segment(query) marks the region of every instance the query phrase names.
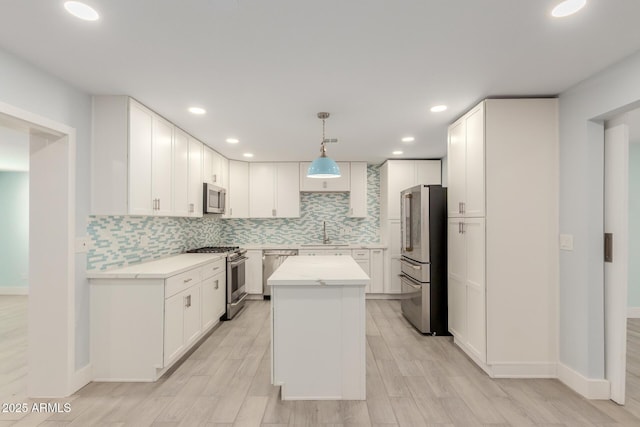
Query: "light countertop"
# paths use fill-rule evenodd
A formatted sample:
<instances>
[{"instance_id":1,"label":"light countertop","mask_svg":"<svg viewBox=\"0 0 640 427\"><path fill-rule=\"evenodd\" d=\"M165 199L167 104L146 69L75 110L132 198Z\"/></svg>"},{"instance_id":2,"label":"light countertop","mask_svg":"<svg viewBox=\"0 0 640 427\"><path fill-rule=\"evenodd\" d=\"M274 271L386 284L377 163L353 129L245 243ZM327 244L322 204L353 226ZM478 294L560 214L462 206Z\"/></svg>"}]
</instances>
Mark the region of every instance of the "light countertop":
<instances>
[{"instance_id":1,"label":"light countertop","mask_svg":"<svg viewBox=\"0 0 640 427\"><path fill-rule=\"evenodd\" d=\"M268 285L273 286L286 285L368 285L371 279L350 256L297 256L287 258L283 263L272 275L268 280Z\"/></svg>"},{"instance_id":2,"label":"light countertop","mask_svg":"<svg viewBox=\"0 0 640 427\"><path fill-rule=\"evenodd\" d=\"M304 244L296 243L294 244L240 244L239 246L245 249L250 250L287 249L310 250L326 249L331 250L343 249L347 250L356 249L387 249L386 245L379 243L356 243L345 245L339 245L331 244L323 245L322 243L314 244Z\"/></svg>"},{"instance_id":3,"label":"light countertop","mask_svg":"<svg viewBox=\"0 0 640 427\"><path fill-rule=\"evenodd\" d=\"M147 262L132 265L116 269L103 271L87 272L88 279L164 279L189 270L226 257L226 254L192 253L185 253Z\"/></svg>"}]
</instances>

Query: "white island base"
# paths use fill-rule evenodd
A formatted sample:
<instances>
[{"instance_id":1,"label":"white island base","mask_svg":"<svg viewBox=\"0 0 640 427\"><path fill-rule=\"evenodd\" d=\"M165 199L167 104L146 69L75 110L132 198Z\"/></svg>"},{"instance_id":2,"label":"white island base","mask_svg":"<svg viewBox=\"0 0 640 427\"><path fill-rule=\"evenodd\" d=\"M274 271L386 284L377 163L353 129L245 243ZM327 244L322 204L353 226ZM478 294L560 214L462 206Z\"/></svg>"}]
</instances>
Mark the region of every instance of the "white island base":
<instances>
[{"instance_id":1,"label":"white island base","mask_svg":"<svg viewBox=\"0 0 640 427\"><path fill-rule=\"evenodd\" d=\"M267 281L272 288L271 302L272 328L272 384L280 386L282 400L364 400L366 396L366 371L365 288L370 279L351 257L319 256L312 257L297 256L288 258Z\"/></svg>"}]
</instances>

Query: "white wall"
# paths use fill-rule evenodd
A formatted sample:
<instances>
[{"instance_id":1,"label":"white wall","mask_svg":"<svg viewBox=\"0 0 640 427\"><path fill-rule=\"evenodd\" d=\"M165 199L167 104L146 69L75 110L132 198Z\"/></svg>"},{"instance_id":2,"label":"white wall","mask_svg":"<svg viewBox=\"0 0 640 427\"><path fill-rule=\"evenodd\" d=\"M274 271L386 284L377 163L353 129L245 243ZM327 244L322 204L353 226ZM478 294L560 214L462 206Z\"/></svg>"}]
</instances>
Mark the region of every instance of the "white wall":
<instances>
[{"instance_id":1,"label":"white wall","mask_svg":"<svg viewBox=\"0 0 640 427\"><path fill-rule=\"evenodd\" d=\"M76 221L75 228L77 236L84 236L86 232L86 222L89 212L90 192L90 172L91 103L89 95L75 88L71 85L0 49L0 68L2 76L0 80L0 101L73 127L77 130L76 175ZM75 262L76 268L76 293L75 297L76 325L76 368L84 366L89 362L89 290L85 272L86 264L86 254L77 254Z\"/></svg>"},{"instance_id":2,"label":"white wall","mask_svg":"<svg viewBox=\"0 0 640 427\"><path fill-rule=\"evenodd\" d=\"M21 171L0 171L0 295L15 293L22 294L27 293L29 262L29 173Z\"/></svg>"},{"instance_id":3,"label":"white wall","mask_svg":"<svg viewBox=\"0 0 640 427\"><path fill-rule=\"evenodd\" d=\"M630 141L629 150L629 260L628 307L635 307L634 313L640 311L640 263L637 261L640 260L640 141ZM640 126L640 123L630 123L630 126Z\"/></svg>"},{"instance_id":4,"label":"white wall","mask_svg":"<svg viewBox=\"0 0 640 427\"><path fill-rule=\"evenodd\" d=\"M560 99L560 233L574 235L574 251L560 251L560 362L590 379L604 379L604 321L603 298L603 148L603 119L612 117L640 104L640 51L561 94Z\"/></svg>"}]
</instances>

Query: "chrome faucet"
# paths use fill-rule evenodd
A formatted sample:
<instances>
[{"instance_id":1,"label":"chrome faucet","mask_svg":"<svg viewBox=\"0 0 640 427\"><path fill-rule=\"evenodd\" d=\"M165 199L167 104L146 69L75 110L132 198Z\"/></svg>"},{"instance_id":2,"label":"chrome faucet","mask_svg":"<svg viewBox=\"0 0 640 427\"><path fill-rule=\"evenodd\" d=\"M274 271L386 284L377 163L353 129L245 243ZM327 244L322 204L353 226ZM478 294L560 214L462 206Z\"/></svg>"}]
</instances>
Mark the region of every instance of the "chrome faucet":
<instances>
[{"instance_id":1,"label":"chrome faucet","mask_svg":"<svg viewBox=\"0 0 640 427\"><path fill-rule=\"evenodd\" d=\"M327 235L326 226L326 221L323 221L323 244L329 244L330 242L330 241Z\"/></svg>"}]
</instances>

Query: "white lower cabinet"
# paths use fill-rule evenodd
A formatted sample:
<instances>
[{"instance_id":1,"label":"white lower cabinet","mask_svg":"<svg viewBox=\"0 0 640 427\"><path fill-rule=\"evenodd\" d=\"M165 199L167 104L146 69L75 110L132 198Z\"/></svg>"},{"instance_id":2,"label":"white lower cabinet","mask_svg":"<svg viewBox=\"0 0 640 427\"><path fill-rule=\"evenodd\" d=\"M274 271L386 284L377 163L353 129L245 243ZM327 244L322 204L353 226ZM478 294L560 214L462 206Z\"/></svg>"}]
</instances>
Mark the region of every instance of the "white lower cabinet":
<instances>
[{"instance_id":1,"label":"white lower cabinet","mask_svg":"<svg viewBox=\"0 0 640 427\"><path fill-rule=\"evenodd\" d=\"M183 296L181 292L165 300L164 335L164 356L163 365L167 365L177 357L181 353L184 348L184 311Z\"/></svg>"},{"instance_id":2,"label":"white lower cabinet","mask_svg":"<svg viewBox=\"0 0 640 427\"><path fill-rule=\"evenodd\" d=\"M245 289L248 294L256 294L258 295L263 293L262 284L263 269L262 250L248 250L246 255L248 259L246 263L246 272Z\"/></svg>"},{"instance_id":3,"label":"white lower cabinet","mask_svg":"<svg viewBox=\"0 0 640 427\"><path fill-rule=\"evenodd\" d=\"M198 283L181 292L166 299L165 303L164 336L164 366L167 366L178 358L184 351L188 347L201 335L202 329L201 306L201 284Z\"/></svg>"},{"instance_id":4,"label":"white lower cabinet","mask_svg":"<svg viewBox=\"0 0 640 427\"><path fill-rule=\"evenodd\" d=\"M305 249L299 251L299 255L306 256L336 256L351 255L351 250L347 249Z\"/></svg>"},{"instance_id":5,"label":"white lower cabinet","mask_svg":"<svg viewBox=\"0 0 640 427\"><path fill-rule=\"evenodd\" d=\"M448 269L449 273L448 288L448 319L450 332L454 335L457 343L463 347L481 362L486 362L486 309L485 286L485 258L484 254L485 240L485 218L450 218L448 224Z\"/></svg>"},{"instance_id":6,"label":"white lower cabinet","mask_svg":"<svg viewBox=\"0 0 640 427\"><path fill-rule=\"evenodd\" d=\"M217 323L225 311L225 296L226 260L222 258L163 279L149 278L99 278L97 274L91 279L91 357L96 381L155 381L163 374L181 357L208 331Z\"/></svg>"},{"instance_id":7,"label":"white lower cabinet","mask_svg":"<svg viewBox=\"0 0 640 427\"><path fill-rule=\"evenodd\" d=\"M385 278L384 253L384 249L338 249L334 248L322 249L311 248L309 249L303 249L299 250L299 256L341 256L350 255L370 278L370 283L365 289L366 293L380 294L388 292L384 288Z\"/></svg>"},{"instance_id":8,"label":"white lower cabinet","mask_svg":"<svg viewBox=\"0 0 640 427\"><path fill-rule=\"evenodd\" d=\"M370 279L371 279L369 287L368 292L376 294L380 294L384 292L384 256L383 249L372 249L370 257Z\"/></svg>"},{"instance_id":9,"label":"white lower cabinet","mask_svg":"<svg viewBox=\"0 0 640 427\"><path fill-rule=\"evenodd\" d=\"M223 316L226 310L225 304L226 302L226 274L223 270L223 272L202 281L202 320L203 330L206 330L210 327L218 323L219 319Z\"/></svg>"}]
</instances>

